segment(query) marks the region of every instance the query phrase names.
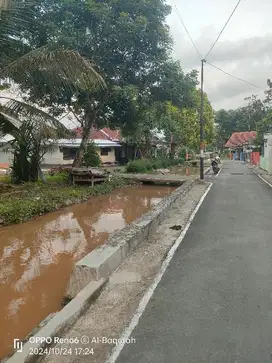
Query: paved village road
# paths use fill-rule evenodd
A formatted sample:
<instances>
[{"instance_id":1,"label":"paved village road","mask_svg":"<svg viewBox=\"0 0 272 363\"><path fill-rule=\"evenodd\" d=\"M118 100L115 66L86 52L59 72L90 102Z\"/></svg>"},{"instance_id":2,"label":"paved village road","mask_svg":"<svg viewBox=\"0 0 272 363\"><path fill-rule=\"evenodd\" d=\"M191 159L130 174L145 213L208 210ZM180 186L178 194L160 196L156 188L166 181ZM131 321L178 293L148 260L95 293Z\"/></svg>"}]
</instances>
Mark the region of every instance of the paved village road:
<instances>
[{"instance_id":1,"label":"paved village road","mask_svg":"<svg viewBox=\"0 0 272 363\"><path fill-rule=\"evenodd\" d=\"M254 173L241 163L229 161L223 165L223 169L200 208L183 241L177 250L167 270L149 302L145 311L131 336L136 339L136 343L125 345L116 363L265 363L272 362L272 188L261 181Z\"/></svg>"}]
</instances>

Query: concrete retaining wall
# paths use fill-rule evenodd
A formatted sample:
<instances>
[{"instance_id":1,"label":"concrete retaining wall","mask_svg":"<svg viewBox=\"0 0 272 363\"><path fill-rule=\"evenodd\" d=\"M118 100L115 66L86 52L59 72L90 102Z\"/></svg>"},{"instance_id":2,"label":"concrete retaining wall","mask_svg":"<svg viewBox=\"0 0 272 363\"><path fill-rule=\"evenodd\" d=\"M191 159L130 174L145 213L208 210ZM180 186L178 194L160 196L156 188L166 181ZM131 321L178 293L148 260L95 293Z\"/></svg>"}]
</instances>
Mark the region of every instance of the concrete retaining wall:
<instances>
[{"instance_id":1,"label":"concrete retaining wall","mask_svg":"<svg viewBox=\"0 0 272 363\"><path fill-rule=\"evenodd\" d=\"M130 253L152 233L163 220L167 214L171 206L182 198L192 187L196 181L186 181L186 182L158 204L149 212L145 214L132 223L128 225L123 229L110 238L106 244L97 248L80 260L76 264L67 287L66 294L66 298L73 298L91 281L96 281L102 278L107 279L111 273L115 270Z\"/></svg>"},{"instance_id":2,"label":"concrete retaining wall","mask_svg":"<svg viewBox=\"0 0 272 363\"><path fill-rule=\"evenodd\" d=\"M70 302L60 311L53 316L41 329L34 333L34 338L37 340L42 337L60 337L62 332L73 324L76 320L90 305L90 303L96 299L107 282L109 276L131 252L153 232L166 216L170 207L181 199L195 184L201 182L197 180L187 181L184 184L163 200L148 213L144 215L109 239L108 244L96 249L77 263L69 283L67 291L67 295L75 298ZM26 342L23 346L22 351L17 352L8 359L6 363L31 363L39 361L41 357L34 355L30 355L30 351L36 348L41 349L48 345L44 342L30 343L26 338ZM205 173L210 172L208 168Z\"/></svg>"}]
</instances>

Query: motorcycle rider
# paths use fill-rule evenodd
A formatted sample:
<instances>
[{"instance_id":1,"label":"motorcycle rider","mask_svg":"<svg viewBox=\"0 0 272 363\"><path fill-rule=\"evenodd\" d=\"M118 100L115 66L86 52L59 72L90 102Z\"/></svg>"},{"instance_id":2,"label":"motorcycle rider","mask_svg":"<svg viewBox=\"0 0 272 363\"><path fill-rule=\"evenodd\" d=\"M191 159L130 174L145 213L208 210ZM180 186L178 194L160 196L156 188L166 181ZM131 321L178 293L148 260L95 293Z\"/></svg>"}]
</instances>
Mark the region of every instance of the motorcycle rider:
<instances>
[{"instance_id":1,"label":"motorcycle rider","mask_svg":"<svg viewBox=\"0 0 272 363\"><path fill-rule=\"evenodd\" d=\"M218 154L219 153L216 153L215 159L219 165L221 161L220 162L220 158Z\"/></svg>"},{"instance_id":2,"label":"motorcycle rider","mask_svg":"<svg viewBox=\"0 0 272 363\"><path fill-rule=\"evenodd\" d=\"M217 164L219 164L217 160L216 159L213 154L210 154L211 165L213 170L215 174L217 174L219 170L219 165Z\"/></svg>"}]
</instances>

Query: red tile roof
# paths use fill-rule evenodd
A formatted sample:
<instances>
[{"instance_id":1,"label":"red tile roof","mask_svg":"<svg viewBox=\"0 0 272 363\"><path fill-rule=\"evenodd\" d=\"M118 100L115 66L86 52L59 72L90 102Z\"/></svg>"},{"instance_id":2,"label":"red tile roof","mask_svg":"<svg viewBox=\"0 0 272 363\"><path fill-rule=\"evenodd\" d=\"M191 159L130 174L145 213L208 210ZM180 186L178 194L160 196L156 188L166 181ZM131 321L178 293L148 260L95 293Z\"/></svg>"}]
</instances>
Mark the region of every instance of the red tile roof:
<instances>
[{"instance_id":1,"label":"red tile roof","mask_svg":"<svg viewBox=\"0 0 272 363\"><path fill-rule=\"evenodd\" d=\"M248 143L255 140L257 135L256 131L251 131L249 132L234 132L225 145L226 148L238 147Z\"/></svg>"},{"instance_id":2,"label":"red tile roof","mask_svg":"<svg viewBox=\"0 0 272 363\"><path fill-rule=\"evenodd\" d=\"M119 130L112 130L108 128L104 128L99 130L93 129L91 130L90 135L90 139L93 140L98 139L103 140L107 140L116 141L116 142L120 141L121 136ZM82 138L82 128L78 128L71 130L74 131L76 135L76 138Z\"/></svg>"}]
</instances>

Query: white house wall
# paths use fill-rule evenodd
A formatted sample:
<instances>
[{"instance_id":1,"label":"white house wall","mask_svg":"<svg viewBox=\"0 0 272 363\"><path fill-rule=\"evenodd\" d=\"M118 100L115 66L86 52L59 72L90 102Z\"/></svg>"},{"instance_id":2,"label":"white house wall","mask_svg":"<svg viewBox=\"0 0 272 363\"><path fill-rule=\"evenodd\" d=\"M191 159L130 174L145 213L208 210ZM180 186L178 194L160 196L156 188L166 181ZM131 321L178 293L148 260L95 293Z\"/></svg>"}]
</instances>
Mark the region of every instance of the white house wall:
<instances>
[{"instance_id":1,"label":"white house wall","mask_svg":"<svg viewBox=\"0 0 272 363\"><path fill-rule=\"evenodd\" d=\"M100 153L100 158L103 164L104 163L114 163L116 161L115 154L115 148L111 148L111 149L108 153L108 155L107 155L102 156L100 151L99 155Z\"/></svg>"},{"instance_id":2,"label":"white house wall","mask_svg":"<svg viewBox=\"0 0 272 363\"><path fill-rule=\"evenodd\" d=\"M13 156L12 152L8 151L6 152L2 149L0 149L0 165L1 163L6 164L10 164L12 162L12 158Z\"/></svg>"},{"instance_id":3,"label":"white house wall","mask_svg":"<svg viewBox=\"0 0 272 363\"><path fill-rule=\"evenodd\" d=\"M61 152L60 151L58 146L51 151L46 153L43 157L43 159L42 164L47 165L68 165L73 163L73 159L69 160L63 160L63 153ZM101 156L101 152L99 151L98 153L101 159L102 163L113 163L116 161L115 154L115 149L113 146L110 151L109 150L108 155ZM5 152L4 150L0 148L0 163L7 164L11 164L13 156L13 153L10 151Z\"/></svg>"},{"instance_id":4,"label":"white house wall","mask_svg":"<svg viewBox=\"0 0 272 363\"><path fill-rule=\"evenodd\" d=\"M269 134L265 135L265 137L267 140L264 150L264 157L266 161L267 165L267 170L269 174L272 174L272 134Z\"/></svg>"},{"instance_id":5,"label":"white house wall","mask_svg":"<svg viewBox=\"0 0 272 363\"><path fill-rule=\"evenodd\" d=\"M267 134L263 137L267 140L265 144L264 145L263 154L260 158L260 166L270 174L272 174L272 134Z\"/></svg>"},{"instance_id":6,"label":"white house wall","mask_svg":"<svg viewBox=\"0 0 272 363\"><path fill-rule=\"evenodd\" d=\"M63 165L72 164L73 162L73 160L63 160L63 153L61 152L60 151L58 146L51 151L46 153L43 158L42 164L51 165Z\"/></svg>"}]
</instances>

